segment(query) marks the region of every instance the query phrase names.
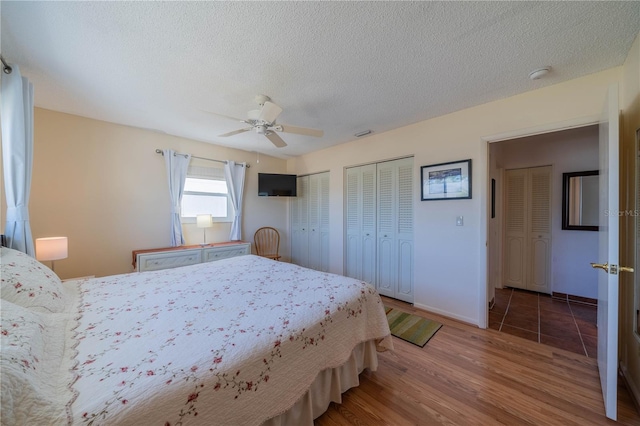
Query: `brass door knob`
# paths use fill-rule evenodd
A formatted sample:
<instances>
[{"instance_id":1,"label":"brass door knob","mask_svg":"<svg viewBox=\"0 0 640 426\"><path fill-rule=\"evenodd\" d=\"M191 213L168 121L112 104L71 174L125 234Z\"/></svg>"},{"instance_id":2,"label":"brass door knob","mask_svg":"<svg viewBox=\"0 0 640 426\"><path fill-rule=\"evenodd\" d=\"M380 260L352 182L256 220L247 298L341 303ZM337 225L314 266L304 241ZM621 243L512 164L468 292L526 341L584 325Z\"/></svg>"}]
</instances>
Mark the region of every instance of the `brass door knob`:
<instances>
[{"instance_id":1,"label":"brass door knob","mask_svg":"<svg viewBox=\"0 0 640 426\"><path fill-rule=\"evenodd\" d=\"M606 271L607 272L609 271L609 267L608 263L601 264L595 263L591 263L591 267L595 269L602 269Z\"/></svg>"},{"instance_id":2,"label":"brass door knob","mask_svg":"<svg viewBox=\"0 0 640 426\"><path fill-rule=\"evenodd\" d=\"M634 268L630 267L626 267L622 266L620 267L619 268L620 272L634 272Z\"/></svg>"}]
</instances>

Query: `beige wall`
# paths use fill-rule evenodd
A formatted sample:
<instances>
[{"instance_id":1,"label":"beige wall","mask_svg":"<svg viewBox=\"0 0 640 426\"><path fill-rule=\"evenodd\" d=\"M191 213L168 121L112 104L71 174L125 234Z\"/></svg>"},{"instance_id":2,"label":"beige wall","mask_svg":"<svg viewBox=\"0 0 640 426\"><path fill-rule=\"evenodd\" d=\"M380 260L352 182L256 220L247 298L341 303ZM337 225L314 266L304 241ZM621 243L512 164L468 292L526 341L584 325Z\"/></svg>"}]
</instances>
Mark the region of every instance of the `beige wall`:
<instances>
[{"instance_id":1,"label":"beige wall","mask_svg":"<svg viewBox=\"0 0 640 426\"><path fill-rule=\"evenodd\" d=\"M330 236L331 248L330 271L341 274L343 270L344 232L344 209L343 180L345 167L414 154L414 188L415 302L417 306L474 324L486 325L486 279L487 153L487 141L538 133L542 131L566 127L569 122L592 123L600 113L608 86L621 80L622 68L618 67L581 78L464 110L411 125L289 160L288 167L290 171L300 174L324 170L331 170L331 231ZM420 166L458 160L472 158L473 199L469 200L420 201ZM455 217L464 215L464 227L456 227Z\"/></svg>"},{"instance_id":2,"label":"beige wall","mask_svg":"<svg viewBox=\"0 0 640 426\"><path fill-rule=\"evenodd\" d=\"M635 249L638 232L633 223L639 219L633 216L623 216L621 219L620 264L624 266L635 266L636 273L632 274L620 274L620 354L621 366L638 404L640 407L640 338L634 332L634 319L635 311L634 300L640 296L636 292L640 284L640 263L636 261ZM621 98L622 116L621 173L620 179L621 185L621 210L636 210L635 196L638 192L633 183L636 171L636 132L640 127L640 34L635 41L623 67L623 89Z\"/></svg>"},{"instance_id":3,"label":"beige wall","mask_svg":"<svg viewBox=\"0 0 640 426\"><path fill-rule=\"evenodd\" d=\"M243 231L243 240L253 241L253 234L258 227L265 225L275 226L283 235L282 253L288 258L288 201L284 199L269 199L257 196L257 175L258 171L273 172L284 172L287 166L284 160L262 155L257 165L255 153L227 148L144 130L42 109L35 108L33 177L29 207L33 238L63 235L69 237L69 258L56 262L56 272L63 278L91 275L102 276L132 271L131 250L169 246L169 200L164 158L155 149L170 149L202 157L251 163L246 176ZM208 230L207 242L228 241L230 224L222 224ZM202 230L192 225L183 225L187 245L202 243Z\"/></svg>"}]
</instances>

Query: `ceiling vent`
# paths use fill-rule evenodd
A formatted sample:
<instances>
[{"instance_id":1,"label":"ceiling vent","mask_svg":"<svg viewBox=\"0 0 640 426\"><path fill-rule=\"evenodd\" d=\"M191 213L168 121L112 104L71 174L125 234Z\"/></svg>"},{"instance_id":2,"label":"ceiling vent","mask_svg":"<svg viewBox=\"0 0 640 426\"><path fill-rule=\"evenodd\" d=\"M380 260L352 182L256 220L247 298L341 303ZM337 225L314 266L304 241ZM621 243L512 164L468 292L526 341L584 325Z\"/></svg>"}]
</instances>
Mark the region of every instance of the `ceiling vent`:
<instances>
[{"instance_id":1,"label":"ceiling vent","mask_svg":"<svg viewBox=\"0 0 640 426\"><path fill-rule=\"evenodd\" d=\"M360 138L358 137L362 137L368 135L372 133L372 130L366 130L355 134L354 136Z\"/></svg>"}]
</instances>

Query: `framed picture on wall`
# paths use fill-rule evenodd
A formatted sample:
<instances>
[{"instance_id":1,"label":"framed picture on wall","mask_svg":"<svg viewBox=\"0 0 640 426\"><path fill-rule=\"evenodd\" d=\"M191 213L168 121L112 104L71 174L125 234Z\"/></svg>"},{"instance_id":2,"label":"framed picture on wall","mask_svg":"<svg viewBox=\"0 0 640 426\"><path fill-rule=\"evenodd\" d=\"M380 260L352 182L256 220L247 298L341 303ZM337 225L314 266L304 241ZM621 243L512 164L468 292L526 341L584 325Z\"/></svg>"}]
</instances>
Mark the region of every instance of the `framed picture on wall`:
<instances>
[{"instance_id":1,"label":"framed picture on wall","mask_svg":"<svg viewBox=\"0 0 640 426\"><path fill-rule=\"evenodd\" d=\"M458 161L425 166L421 166L421 201L439 200L462 199L472 199L471 170L471 159Z\"/></svg>"}]
</instances>

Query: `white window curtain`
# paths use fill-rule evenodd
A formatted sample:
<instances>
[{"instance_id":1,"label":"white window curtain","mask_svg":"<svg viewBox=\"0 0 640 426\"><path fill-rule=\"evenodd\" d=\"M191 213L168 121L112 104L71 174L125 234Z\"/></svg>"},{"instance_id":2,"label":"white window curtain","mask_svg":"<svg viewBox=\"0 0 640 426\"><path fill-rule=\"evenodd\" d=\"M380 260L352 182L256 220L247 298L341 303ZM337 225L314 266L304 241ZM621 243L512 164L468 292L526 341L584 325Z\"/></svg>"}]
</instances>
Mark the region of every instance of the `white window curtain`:
<instances>
[{"instance_id":1,"label":"white window curtain","mask_svg":"<svg viewBox=\"0 0 640 426\"><path fill-rule=\"evenodd\" d=\"M180 212L181 208L181 204L187 172L191 156L190 154L177 154L172 150L163 150L168 178L169 194L171 202L171 234L170 245L173 247L186 244L182 232L181 216Z\"/></svg>"},{"instance_id":2,"label":"white window curtain","mask_svg":"<svg viewBox=\"0 0 640 426\"><path fill-rule=\"evenodd\" d=\"M231 228L230 237L230 241L237 241L241 240L241 224L242 212L243 192L246 168L246 163L237 164L233 161L228 160L225 165L225 176L229 194L235 213Z\"/></svg>"},{"instance_id":3,"label":"white window curtain","mask_svg":"<svg viewBox=\"0 0 640 426\"><path fill-rule=\"evenodd\" d=\"M34 257L35 253L34 245L30 227L28 207L32 175L33 159L33 103L34 97L33 86L27 78L21 76L18 66L11 64L12 70L10 74L3 73L1 87L2 91L1 102L3 165L7 207L5 231L8 246Z\"/></svg>"}]
</instances>

